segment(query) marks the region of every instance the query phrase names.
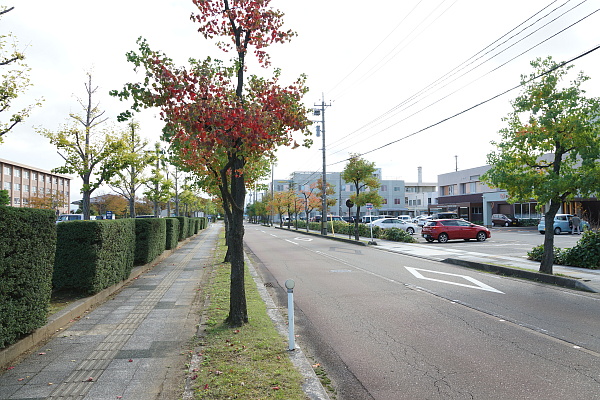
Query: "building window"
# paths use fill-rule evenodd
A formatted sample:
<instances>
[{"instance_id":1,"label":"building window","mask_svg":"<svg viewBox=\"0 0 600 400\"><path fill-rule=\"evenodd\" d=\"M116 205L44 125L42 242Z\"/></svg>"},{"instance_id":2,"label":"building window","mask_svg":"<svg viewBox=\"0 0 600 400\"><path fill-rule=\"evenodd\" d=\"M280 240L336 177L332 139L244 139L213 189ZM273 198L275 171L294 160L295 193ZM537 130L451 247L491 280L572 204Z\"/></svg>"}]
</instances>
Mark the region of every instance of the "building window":
<instances>
[{"instance_id":1,"label":"building window","mask_svg":"<svg viewBox=\"0 0 600 400\"><path fill-rule=\"evenodd\" d=\"M38 179L38 174L36 172L32 172L32 176L33 180L37 181Z\"/></svg>"},{"instance_id":2,"label":"building window","mask_svg":"<svg viewBox=\"0 0 600 400\"><path fill-rule=\"evenodd\" d=\"M408 205L409 203L408 197L405 197L405 205Z\"/></svg>"},{"instance_id":3,"label":"building window","mask_svg":"<svg viewBox=\"0 0 600 400\"><path fill-rule=\"evenodd\" d=\"M58 178L56 177L54 177L54 184L57 185L58 185Z\"/></svg>"},{"instance_id":4,"label":"building window","mask_svg":"<svg viewBox=\"0 0 600 400\"><path fill-rule=\"evenodd\" d=\"M6 166L5 165L4 170L5 175L11 175L11 170L10 166Z\"/></svg>"},{"instance_id":5,"label":"building window","mask_svg":"<svg viewBox=\"0 0 600 400\"><path fill-rule=\"evenodd\" d=\"M22 201L24 205L30 204L29 203L29 199L27 198L23 198Z\"/></svg>"},{"instance_id":6,"label":"building window","mask_svg":"<svg viewBox=\"0 0 600 400\"><path fill-rule=\"evenodd\" d=\"M4 182L4 188L5 190L9 190L10 192L11 186L11 182Z\"/></svg>"},{"instance_id":7,"label":"building window","mask_svg":"<svg viewBox=\"0 0 600 400\"><path fill-rule=\"evenodd\" d=\"M465 183L461 183L460 186L460 194L466 194L466 185Z\"/></svg>"},{"instance_id":8,"label":"building window","mask_svg":"<svg viewBox=\"0 0 600 400\"><path fill-rule=\"evenodd\" d=\"M472 214L483 214L483 208L481 207L472 207L472 211L471 209Z\"/></svg>"},{"instance_id":9,"label":"building window","mask_svg":"<svg viewBox=\"0 0 600 400\"><path fill-rule=\"evenodd\" d=\"M471 182L470 185L470 193L477 193L477 182Z\"/></svg>"},{"instance_id":10,"label":"building window","mask_svg":"<svg viewBox=\"0 0 600 400\"><path fill-rule=\"evenodd\" d=\"M387 185L381 185L381 186L380 190L384 192L387 192Z\"/></svg>"},{"instance_id":11,"label":"building window","mask_svg":"<svg viewBox=\"0 0 600 400\"><path fill-rule=\"evenodd\" d=\"M16 205L20 205L20 198L16 197L15 199L14 197L14 204Z\"/></svg>"},{"instance_id":12,"label":"building window","mask_svg":"<svg viewBox=\"0 0 600 400\"><path fill-rule=\"evenodd\" d=\"M448 186L447 187L447 191L448 193L446 194L450 195L454 195L454 186L452 185Z\"/></svg>"},{"instance_id":13,"label":"building window","mask_svg":"<svg viewBox=\"0 0 600 400\"><path fill-rule=\"evenodd\" d=\"M479 180L480 176L481 175L472 175L474 176L470 176L469 180L474 181L475 181Z\"/></svg>"},{"instance_id":14,"label":"building window","mask_svg":"<svg viewBox=\"0 0 600 400\"><path fill-rule=\"evenodd\" d=\"M397 191L401 191L401 187L394 187L394 191L397 192Z\"/></svg>"},{"instance_id":15,"label":"building window","mask_svg":"<svg viewBox=\"0 0 600 400\"><path fill-rule=\"evenodd\" d=\"M46 192L47 194L51 194L51 189L50 188L46 188Z\"/></svg>"},{"instance_id":16,"label":"building window","mask_svg":"<svg viewBox=\"0 0 600 400\"><path fill-rule=\"evenodd\" d=\"M29 191L29 185L23 185L24 192L28 193Z\"/></svg>"},{"instance_id":17,"label":"building window","mask_svg":"<svg viewBox=\"0 0 600 400\"><path fill-rule=\"evenodd\" d=\"M21 184L17 183L15 183L14 186L14 190L16 191L20 191L21 189Z\"/></svg>"},{"instance_id":18,"label":"building window","mask_svg":"<svg viewBox=\"0 0 600 400\"><path fill-rule=\"evenodd\" d=\"M21 177L21 171L20 169L16 169L16 167L13 171L15 177Z\"/></svg>"},{"instance_id":19,"label":"building window","mask_svg":"<svg viewBox=\"0 0 600 400\"><path fill-rule=\"evenodd\" d=\"M29 179L30 175L29 171L23 171L23 175L24 179Z\"/></svg>"},{"instance_id":20,"label":"building window","mask_svg":"<svg viewBox=\"0 0 600 400\"><path fill-rule=\"evenodd\" d=\"M399 198L395 198L394 200L394 204L401 204L401 199Z\"/></svg>"},{"instance_id":21,"label":"building window","mask_svg":"<svg viewBox=\"0 0 600 400\"><path fill-rule=\"evenodd\" d=\"M421 204L421 199L417 199L417 205L420 206Z\"/></svg>"},{"instance_id":22,"label":"building window","mask_svg":"<svg viewBox=\"0 0 600 400\"><path fill-rule=\"evenodd\" d=\"M37 186L32 186L31 189L32 189L32 193L35 193L33 194L37 193Z\"/></svg>"}]
</instances>

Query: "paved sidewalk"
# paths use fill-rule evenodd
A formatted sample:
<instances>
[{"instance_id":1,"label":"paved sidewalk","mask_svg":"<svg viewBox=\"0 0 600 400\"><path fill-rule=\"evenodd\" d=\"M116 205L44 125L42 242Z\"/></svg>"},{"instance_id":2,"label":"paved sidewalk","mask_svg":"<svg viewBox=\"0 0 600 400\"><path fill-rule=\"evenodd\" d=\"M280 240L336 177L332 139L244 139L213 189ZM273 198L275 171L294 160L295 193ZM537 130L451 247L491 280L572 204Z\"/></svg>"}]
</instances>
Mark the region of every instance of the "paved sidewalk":
<instances>
[{"instance_id":1,"label":"paved sidewalk","mask_svg":"<svg viewBox=\"0 0 600 400\"><path fill-rule=\"evenodd\" d=\"M38 348L22 361L0 376L0 400L78 399L93 400L122 399L127 400L177 399L182 397L185 379L186 349L190 348L189 340L195 335L204 299L200 292L200 284L207 275L205 271L210 262L221 225L212 224L149 271L139 276L112 298L80 318L46 344Z\"/></svg>"}]
</instances>

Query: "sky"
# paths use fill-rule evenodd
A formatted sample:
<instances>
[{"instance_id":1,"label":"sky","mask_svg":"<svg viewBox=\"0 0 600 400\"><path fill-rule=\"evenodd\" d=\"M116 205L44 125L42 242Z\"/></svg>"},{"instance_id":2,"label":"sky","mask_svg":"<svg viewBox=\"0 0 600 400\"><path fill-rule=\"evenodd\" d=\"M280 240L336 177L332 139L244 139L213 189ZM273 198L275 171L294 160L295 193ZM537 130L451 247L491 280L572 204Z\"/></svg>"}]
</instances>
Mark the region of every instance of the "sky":
<instances>
[{"instance_id":1,"label":"sky","mask_svg":"<svg viewBox=\"0 0 600 400\"><path fill-rule=\"evenodd\" d=\"M504 127L503 119L511 110L510 101L520 93L518 89L493 98L519 84L521 75L533 72L529 61L550 55L557 61L569 60L598 46L599 1L564 0L551 1L403 0L384 0L370 3L345 0L272 0L271 5L284 12L285 27L299 33L291 42L269 47L272 65L282 70L281 83L291 83L301 74L307 74L310 91L304 98L307 107L325 104L325 148L327 172L342 171L350 153L359 154L382 169L383 178L417 182L417 167L422 167L424 182L436 182L439 174L486 165L486 155L495 149L491 142L501 140L498 131ZM125 53L136 49L136 38L145 37L153 49L161 50L182 66L191 58L215 57L227 61L232 56L217 50L213 42L203 38L189 17L195 9L191 0L137 0L92 2L77 0L46 1L42 0L0 0L0 5L16 7L0 20L0 34L13 33L29 64L32 87L20 96L14 107L30 104L43 97L43 106L34 110L31 117L4 136L4 143L0 145L0 158L48 170L62 165L62 158L38 129L57 130L69 121L69 113L82 111L77 99L85 96L86 73L91 71L97 91L96 100L116 129L123 129L115 117L129 105L107 95L109 91L141 78L126 60ZM319 174L322 169L322 137L315 137L312 148L279 149L274 179L287 179L293 171L312 171ZM593 78L584 85L589 97L600 97L600 49L573 62L573 71L581 71ZM162 125L157 110L148 110L135 117L141 123L141 134L152 143L159 141ZM74 176L71 198L76 201L82 183ZM261 75L273 73L250 63L248 73ZM111 193L105 186L94 194Z\"/></svg>"}]
</instances>

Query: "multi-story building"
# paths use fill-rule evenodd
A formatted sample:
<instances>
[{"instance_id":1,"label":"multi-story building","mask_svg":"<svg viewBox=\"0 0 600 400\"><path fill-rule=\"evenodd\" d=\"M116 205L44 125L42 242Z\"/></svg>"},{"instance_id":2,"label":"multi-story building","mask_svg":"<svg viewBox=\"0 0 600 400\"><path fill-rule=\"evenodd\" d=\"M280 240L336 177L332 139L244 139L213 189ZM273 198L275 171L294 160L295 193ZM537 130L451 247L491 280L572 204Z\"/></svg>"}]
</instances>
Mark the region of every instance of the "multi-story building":
<instances>
[{"instance_id":1,"label":"multi-story building","mask_svg":"<svg viewBox=\"0 0 600 400\"><path fill-rule=\"evenodd\" d=\"M377 209L371 210L371 214L376 215L395 215L408 214L410 210L408 208L405 193L405 185L403 180L381 180L382 174L381 169L377 169L373 175L380 181L380 185L379 193L384 199L383 204ZM349 210L346 206L346 202L355 191L353 184L346 182L342 179L341 172L328 172L326 175L326 182L332 186L334 190L333 194L328 195L328 198L332 198L336 200L336 204L329 207L329 214L344 216L350 215L354 216L356 212L355 208ZM312 185L322 178L322 174L318 172L305 172L300 171L292 173L289 180L273 180L273 188L275 192L286 191L292 189L296 191L308 191ZM369 211L365 207L361 207L361 216L369 214ZM320 214L320 211L315 211L309 217Z\"/></svg>"},{"instance_id":2,"label":"multi-story building","mask_svg":"<svg viewBox=\"0 0 600 400\"><path fill-rule=\"evenodd\" d=\"M7 190L10 198L10 206L17 207L41 207L54 209L57 213L68 213L70 201L70 177L53 173L37 168L2 159L0 159L0 166L1 170L0 179L0 189Z\"/></svg>"}]
</instances>

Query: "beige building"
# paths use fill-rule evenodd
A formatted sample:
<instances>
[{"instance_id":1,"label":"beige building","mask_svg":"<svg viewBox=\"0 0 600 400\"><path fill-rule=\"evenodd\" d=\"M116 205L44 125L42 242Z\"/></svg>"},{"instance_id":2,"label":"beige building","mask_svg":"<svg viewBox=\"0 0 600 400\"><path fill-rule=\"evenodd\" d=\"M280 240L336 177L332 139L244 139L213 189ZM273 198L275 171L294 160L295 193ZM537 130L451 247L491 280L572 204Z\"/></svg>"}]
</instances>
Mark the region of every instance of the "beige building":
<instances>
[{"instance_id":1,"label":"beige building","mask_svg":"<svg viewBox=\"0 0 600 400\"><path fill-rule=\"evenodd\" d=\"M9 206L18 207L45 208L51 208L57 211L57 214L69 213L70 195L70 177L56 174L40 169L6 160L0 158L0 189L7 190L10 198Z\"/></svg>"}]
</instances>

